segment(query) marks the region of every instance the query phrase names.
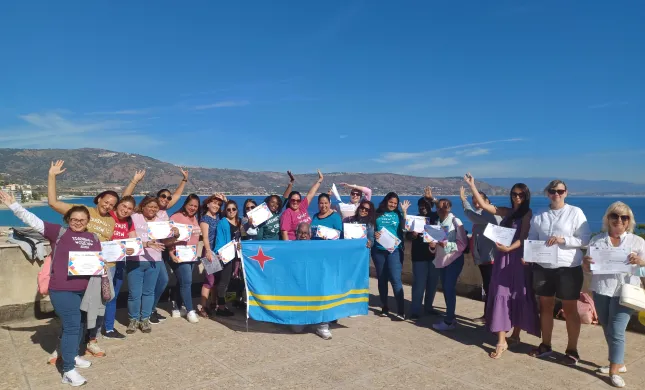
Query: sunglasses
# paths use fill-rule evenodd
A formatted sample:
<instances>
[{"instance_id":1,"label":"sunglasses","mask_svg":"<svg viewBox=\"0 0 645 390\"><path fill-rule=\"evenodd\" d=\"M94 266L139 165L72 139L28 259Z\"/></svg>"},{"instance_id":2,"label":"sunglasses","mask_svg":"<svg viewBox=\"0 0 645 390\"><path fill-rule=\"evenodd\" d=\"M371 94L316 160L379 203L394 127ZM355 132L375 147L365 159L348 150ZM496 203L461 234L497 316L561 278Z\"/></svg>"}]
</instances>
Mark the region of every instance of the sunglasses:
<instances>
[{"instance_id":1,"label":"sunglasses","mask_svg":"<svg viewBox=\"0 0 645 390\"><path fill-rule=\"evenodd\" d=\"M245 210L249 211L254 209L254 206L247 206Z\"/></svg>"},{"instance_id":2,"label":"sunglasses","mask_svg":"<svg viewBox=\"0 0 645 390\"><path fill-rule=\"evenodd\" d=\"M511 195L513 197L519 197L517 198L523 199L525 198L525 194L522 192L512 192Z\"/></svg>"},{"instance_id":3,"label":"sunglasses","mask_svg":"<svg viewBox=\"0 0 645 390\"><path fill-rule=\"evenodd\" d=\"M226 211L229 212L236 212L237 210L237 208L227 208Z\"/></svg>"},{"instance_id":4,"label":"sunglasses","mask_svg":"<svg viewBox=\"0 0 645 390\"><path fill-rule=\"evenodd\" d=\"M619 215L615 213L612 213L608 215L608 218L612 220L616 220L620 219L624 223L629 221L630 220L630 216L626 215Z\"/></svg>"},{"instance_id":5,"label":"sunglasses","mask_svg":"<svg viewBox=\"0 0 645 390\"><path fill-rule=\"evenodd\" d=\"M566 190L560 189L549 189L548 192L551 195L555 195L556 193L560 195L564 195L562 194L566 193Z\"/></svg>"},{"instance_id":6,"label":"sunglasses","mask_svg":"<svg viewBox=\"0 0 645 390\"><path fill-rule=\"evenodd\" d=\"M299 199L290 199L290 203L299 203L302 201Z\"/></svg>"},{"instance_id":7,"label":"sunglasses","mask_svg":"<svg viewBox=\"0 0 645 390\"><path fill-rule=\"evenodd\" d=\"M361 206L361 207L358 208L359 211L362 211L369 212L370 208Z\"/></svg>"},{"instance_id":8,"label":"sunglasses","mask_svg":"<svg viewBox=\"0 0 645 390\"><path fill-rule=\"evenodd\" d=\"M363 194L359 192L351 192L351 194L350 192L351 196L360 196Z\"/></svg>"},{"instance_id":9,"label":"sunglasses","mask_svg":"<svg viewBox=\"0 0 645 390\"><path fill-rule=\"evenodd\" d=\"M172 200L172 196L170 195L163 194L158 197L161 199L168 199L166 200L170 201Z\"/></svg>"}]
</instances>

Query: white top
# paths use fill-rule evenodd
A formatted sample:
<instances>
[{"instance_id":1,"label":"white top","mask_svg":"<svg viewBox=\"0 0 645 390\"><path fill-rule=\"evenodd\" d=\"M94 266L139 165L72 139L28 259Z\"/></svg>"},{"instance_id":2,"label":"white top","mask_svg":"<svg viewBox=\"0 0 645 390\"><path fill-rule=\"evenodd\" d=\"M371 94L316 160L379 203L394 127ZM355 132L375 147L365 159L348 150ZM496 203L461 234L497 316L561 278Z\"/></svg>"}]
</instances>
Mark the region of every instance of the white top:
<instances>
[{"instance_id":1,"label":"white top","mask_svg":"<svg viewBox=\"0 0 645 390\"><path fill-rule=\"evenodd\" d=\"M8 206L14 214L17 217L23 222L34 229L39 233L44 235L44 222L38 217L27 210L21 205L16 202Z\"/></svg>"},{"instance_id":2,"label":"white top","mask_svg":"<svg viewBox=\"0 0 645 390\"><path fill-rule=\"evenodd\" d=\"M582 253L581 248L587 246L589 242L591 233L586 217L580 208L566 204L561 209L555 210L548 208L541 211L533 215L530 223L529 240L534 240L547 241L551 236L563 237L566 242L563 244L559 245L557 264L539 264L544 268L576 267L582 264Z\"/></svg>"},{"instance_id":3,"label":"white top","mask_svg":"<svg viewBox=\"0 0 645 390\"><path fill-rule=\"evenodd\" d=\"M620 296L621 287L625 284L631 284L637 286L641 284L638 274L643 274L645 267L634 266L634 273L600 274L593 274L590 289L596 293L607 296L613 297ZM625 232L620 237L620 244L615 248L624 248L631 252L635 252L640 258L645 258L645 240L639 236ZM609 238L608 233L602 233L593 237L589 245L603 248L614 247Z\"/></svg>"}]
</instances>

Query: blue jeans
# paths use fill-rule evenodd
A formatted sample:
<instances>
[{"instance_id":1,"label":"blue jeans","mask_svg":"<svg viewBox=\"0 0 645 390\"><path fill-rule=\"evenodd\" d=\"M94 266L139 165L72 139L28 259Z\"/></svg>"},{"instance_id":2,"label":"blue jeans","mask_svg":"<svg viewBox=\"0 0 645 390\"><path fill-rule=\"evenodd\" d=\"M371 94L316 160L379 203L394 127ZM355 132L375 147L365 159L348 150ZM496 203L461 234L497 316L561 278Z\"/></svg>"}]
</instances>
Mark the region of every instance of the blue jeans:
<instances>
[{"instance_id":1,"label":"blue jeans","mask_svg":"<svg viewBox=\"0 0 645 390\"><path fill-rule=\"evenodd\" d=\"M169 264L174 273L177 280L177 285L173 290L173 298L175 301L178 309L183 304L188 312L193 311L193 306L191 289L192 285L192 276L195 263L176 263L171 261Z\"/></svg>"},{"instance_id":2,"label":"blue jeans","mask_svg":"<svg viewBox=\"0 0 645 390\"><path fill-rule=\"evenodd\" d=\"M378 282L378 288L382 308L388 308L388 280L392 285L394 294L397 304L397 314L404 314L404 294L401 277L402 269L401 252L398 248L392 253L386 250L382 250L374 248L372 251L372 259L375 266Z\"/></svg>"},{"instance_id":3,"label":"blue jeans","mask_svg":"<svg viewBox=\"0 0 645 390\"><path fill-rule=\"evenodd\" d=\"M104 326L105 331L110 331L114 330L114 326L116 311L116 303L118 295L124 281L125 267L125 262L118 262L114 267L110 267L109 270L112 273L114 290L115 294L114 298L105 305Z\"/></svg>"},{"instance_id":4,"label":"blue jeans","mask_svg":"<svg viewBox=\"0 0 645 390\"><path fill-rule=\"evenodd\" d=\"M62 325L62 333L60 345L61 356L63 363L63 373L75 369L75 358L78 354L80 344L84 334L86 325L83 321L84 317L81 313L80 306L85 291L59 291L49 289L50 298L56 314L60 318Z\"/></svg>"},{"instance_id":5,"label":"blue jeans","mask_svg":"<svg viewBox=\"0 0 645 390\"><path fill-rule=\"evenodd\" d=\"M155 311L159 303L161 296L166 288L169 281L169 277L168 272L166 266L166 262L169 262L169 256L167 251L163 251L163 261L157 263L160 267L154 290L154 298L153 311Z\"/></svg>"},{"instance_id":6,"label":"blue jeans","mask_svg":"<svg viewBox=\"0 0 645 390\"><path fill-rule=\"evenodd\" d=\"M155 299L155 286L157 282L160 269L165 268L165 264L161 262L143 261L128 261L126 264L129 291L128 302L128 312L130 320L144 320L149 318L154 307Z\"/></svg>"},{"instance_id":7,"label":"blue jeans","mask_svg":"<svg viewBox=\"0 0 645 390\"><path fill-rule=\"evenodd\" d=\"M611 297L595 293L593 295L595 307L605 336L609 351L608 358L610 363L619 364L624 364L625 340L625 334L628 323L634 311L619 304L620 297Z\"/></svg>"},{"instance_id":8,"label":"blue jeans","mask_svg":"<svg viewBox=\"0 0 645 390\"><path fill-rule=\"evenodd\" d=\"M412 298L411 309L411 315L420 315L423 299L425 294L425 313L431 313L433 309L433 304L439 280L440 273L432 261L417 261L412 263L413 271Z\"/></svg>"},{"instance_id":9,"label":"blue jeans","mask_svg":"<svg viewBox=\"0 0 645 390\"><path fill-rule=\"evenodd\" d=\"M456 299L456 286L458 278L464 266L464 257L463 254L452 263L446 267L439 269L440 277L441 280L446 307L446 314L444 320L447 324L451 324L455 321Z\"/></svg>"}]
</instances>

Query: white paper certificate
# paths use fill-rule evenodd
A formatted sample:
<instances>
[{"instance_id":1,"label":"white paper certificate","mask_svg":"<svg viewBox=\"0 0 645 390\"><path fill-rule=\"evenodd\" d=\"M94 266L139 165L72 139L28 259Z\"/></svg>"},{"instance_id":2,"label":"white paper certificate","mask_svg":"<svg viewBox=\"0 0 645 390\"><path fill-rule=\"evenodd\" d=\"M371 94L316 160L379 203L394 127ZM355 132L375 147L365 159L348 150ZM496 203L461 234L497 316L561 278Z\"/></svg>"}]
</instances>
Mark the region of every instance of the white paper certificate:
<instances>
[{"instance_id":1,"label":"white paper certificate","mask_svg":"<svg viewBox=\"0 0 645 390\"><path fill-rule=\"evenodd\" d=\"M342 218L345 219L355 215L357 209L357 205L351 204L340 203L339 206Z\"/></svg>"},{"instance_id":2,"label":"white paper certificate","mask_svg":"<svg viewBox=\"0 0 645 390\"><path fill-rule=\"evenodd\" d=\"M336 186L335 187L335 183L333 183L332 186L332 193L336 199L337 201L342 203L342 200Z\"/></svg>"},{"instance_id":3,"label":"white paper certificate","mask_svg":"<svg viewBox=\"0 0 645 390\"><path fill-rule=\"evenodd\" d=\"M344 239L358 239L367 238L367 229L365 224L343 223L343 235Z\"/></svg>"},{"instance_id":4,"label":"white paper certificate","mask_svg":"<svg viewBox=\"0 0 645 390\"><path fill-rule=\"evenodd\" d=\"M143 245L141 238L136 237L138 238L133 238L122 240L120 241L125 245L126 249L133 249L134 253L130 256L135 256L142 255L144 254Z\"/></svg>"},{"instance_id":5,"label":"white paper certificate","mask_svg":"<svg viewBox=\"0 0 645 390\"><path fill-rule=\"evenodd\" d=\"M483 235L488 238L495 243L499 243L503 245L508 247L512 244L516 229L499 226L488 223L484 231Z\"/></svg>"},{"instance_id":6,"label":"white paper certificate","mask_svg":"<svg viewBox=\"0 0 645 390\"><path fill-rule=\"evenodd\" d=\"M441 225L424 225L424 231L423 235L424 239L424 242L428 243L433 242L440 242L446 240L447 238L445 231Z\"/></svg>"},{"instance_id":7,"label":"white paper certificate","mask_svg":"<svg viewBox=\"0 0 645 390\"><path fill-rule=\"evenodd\" d=\"M214 254L213 255L214 259L211 263L207 258L202 258L200 259L203 265L205 270L209 275L213 274L222 270L221 260L220 262Z\"/></svg>"},{"instance_id":8,"label":"white paper certificate","mask_svg":"<svg viewBox=\"0 0 645 390\"><path fill-rule=\"evenodd\" d=\"M219 249L217 253L218 253L223 263L226 264L233 260L236 256L237 252L237 241L233 240L232 240Z\"/></svg>"},{"instance_id":9,"label":"white paper certificate","mask_svg":"<svg viewBox=\"0 0 645 390\"><path fill-rule=\"evenodd\" d=\"M528 263L551 264L557 264L558 256L558 245L553 245L549 247L546 246L546 241L532 240L524 240L523 257L524 261Z\"/></svg>"},{"instance_id":10,"label":"white paper certificate","mask_svg":"<svg viewBox=\"0 0 645 390\"><path fill-rule=\"evenodd\" d=\"M120 241L108 241L106 242L101 242L101 253L105 262L110 262L108 263L124 261L126 256L126 246Z\"/></svg>"},{"instance_id":11,"label":"white paper certificate","mask_svg":"<svg viewBox=\"0 0 645 390\"><path fill-rule=\"evenodd\" d=\"M262 203L247 213L247 217L253 219L253 226L258 226L266 221L271 218L272 214L266 203Z\"/></svg>"},{"instance_id":12,"label":"white paper certificate","mask_svg":"<svg viewBox=\"0 0 645 390\"><path fill-rule=\"evenodd\" d=\"M84 275L88 276L103 275L105 264L101 252L71 251L69 252L68 271L68 275L73 276L79 276Z\"/></svg>"},{"instance_id":13,"label":"white paper certificate","mask_svg":"<svg viewBox=\"0 0 645 390\"><path fill-rule=\"evenodd\" d=\"M628 263L628 257L630 252L623 248L601 248L593 246L589 248L588 254L594 263L589 266L593 274L605 274L628 273L632 273L633 267L632 265Z\"/></svg>"},{"instance_id":14,"label":"white paper certificate","mask_svg":"<svg viewBox=\"0 0 645 390\"><path fill-rule=\"evenodd\" d=\"M193 225L190 225L178 223L171 221L170 222L171 227L175 227L177 228L179 232L179 236L176 241L189 241L192 235L193 227Z\"/></svg>"},{"instance_id":15,"label":"white paper certificate","mask_svg":"<svg viewBox=\"0 0 645 390\"><path fill-rule=\"evenodd\" d=\"M401 240L386 229L381 227L380 233L380 237L376 241L387 250L391 253L397 248L401 241Z\"/></svg>"},{"instance_id":16,"label":"white paper certificate","mask_svg":"<svg viewBox=\"0 0 645 390\"><path fill-rule=\"evenodd\" d=\"M424 227L428 222L426 217L420 216L405 216L405 225L404 229L411 232L422 233L424 232Z\"/></svg>"},{"instance_id":17,"label":"white paper certificate","mask_svg":"<svg viewBox=\"0 0 645 390\"><path fill-rule=\"evenodd\" d=\"M175 255L179 260L181 262L193 262L197 260L197 245L188 245L184 246L175 246Z\"/></svg>"},{"instance_id":18,"label":"white paper certificate","mask_svg":"<svg viewBox=\"0 0 645 390\"><path fill-rule=\"evenodd\" d=\"M316 230L316 237L321 238L325 240L336 240L340 238L340 231L325 226L319 225Z\"/></svg>"},{"instance_id":19,"label":"white paper certificate","mask_svg":"<svg viewBox=\"0 0 645 390\"><path fill-rule=\"evenodd\" d=\"M163 239L168 238L172 236L172 227L169 221L157 221L153 222L147 222L149 239L153 240L156 239Z\"/></svg>"}]
</instances>

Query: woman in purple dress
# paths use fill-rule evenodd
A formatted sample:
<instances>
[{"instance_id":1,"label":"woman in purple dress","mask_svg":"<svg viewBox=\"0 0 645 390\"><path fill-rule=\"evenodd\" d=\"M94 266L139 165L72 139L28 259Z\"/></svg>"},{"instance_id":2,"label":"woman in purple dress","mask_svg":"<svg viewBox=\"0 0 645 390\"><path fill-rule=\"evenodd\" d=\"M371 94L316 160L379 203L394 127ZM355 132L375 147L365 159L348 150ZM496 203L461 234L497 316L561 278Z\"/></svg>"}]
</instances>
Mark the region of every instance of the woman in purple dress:
<instances>
[{"instance_id":1,"label":"woman in purple dress","mask_svg":"<svg viewBox=\"0 0 645 390\"><path fill-rule=\"evenodd\" d=\"M522 329L530 334L540 337L540 325L536 301L532 286L532 278L531 269L525 265L522 259L523 255L523 243L528 236L532 214L530 207L530 191L524 183L518 183L513 186L510 193L510 197L512 208L496 207L483 201L475 185L474 178L468 173L464 178L469 185L475 199L487 212L504 217L499 226L516 229L512 243L509 247L496 242L497 252L495 256L485 316L490 331L498 334L498 340L495 351L490 354L491 358L498 359L509 347L505 334L513 328L512 336L508 339L513 346L520 343L520 333Z\"/></svg>"}]
</instances>

